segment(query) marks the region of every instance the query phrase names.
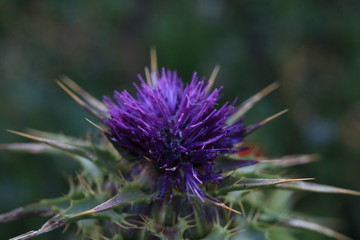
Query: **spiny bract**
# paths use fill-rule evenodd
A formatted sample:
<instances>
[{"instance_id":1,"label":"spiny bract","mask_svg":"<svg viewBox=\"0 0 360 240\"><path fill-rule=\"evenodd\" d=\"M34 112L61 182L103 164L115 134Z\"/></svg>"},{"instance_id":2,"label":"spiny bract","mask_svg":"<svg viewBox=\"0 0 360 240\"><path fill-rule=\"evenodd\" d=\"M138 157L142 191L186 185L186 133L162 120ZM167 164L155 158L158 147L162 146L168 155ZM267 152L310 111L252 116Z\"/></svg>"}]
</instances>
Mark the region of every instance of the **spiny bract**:
<instances>
[{"instance_id":1,"label":"spiny bract","mask_svg":"<svg viewBox=\"0 0 360 240\"><path fill-rule=\"evenodd\" d=\"M151 72L146 71L146 80L140 79L140 85L135 85L138 94L134 98L127 91L115 92L114 101L105 96L104 103L94 98L65 76L57 82L73 99L98 119L99 125L87 120L102 133L79 139L63 135L32 130L28 133L8 131L33 140L37 143L0 144L0 149L35 153L65 154L81 164L81 172L69 180L70 186L69 193L59 198L42 200L0 215L0 223L13 221L26 216L52 216L39 230L28 232L12 239L17 240L29 239L72 223L83 233L83 239L141 240L150 239L172 240L189 239L217 240L222 239L278 239L290 240L294 238L291 228L308 229L339 239L348 239L346 236L311 221L309 217L299 216L291 212L293 190L359 195L359 192L307 182L303 179L279 178L279 170L291 166L311 162L315 159L314 155L287 156L279 159L267 159L248 148L242 140L245 136L284 112L275 115L253 125L245 126L242 117L257 101L278 87L275 82L237 107L232 104L217 105L221 88L210 91L219 68L216 68L209 81L199 80L195 73L189 84L183 83L175 72L164 70L159 74L153 66Z\"/></svg>"}]
</instances>

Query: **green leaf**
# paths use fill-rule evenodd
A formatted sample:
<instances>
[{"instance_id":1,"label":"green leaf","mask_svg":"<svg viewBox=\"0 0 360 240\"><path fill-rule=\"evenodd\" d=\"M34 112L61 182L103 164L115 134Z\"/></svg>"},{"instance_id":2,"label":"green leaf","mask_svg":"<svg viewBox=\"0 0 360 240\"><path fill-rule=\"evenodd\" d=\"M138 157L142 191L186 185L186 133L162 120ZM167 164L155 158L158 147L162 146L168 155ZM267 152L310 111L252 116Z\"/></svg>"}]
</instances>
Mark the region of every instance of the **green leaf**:
<instances>
[{"instance_id":1,"label":"green leaf","mask_svg":"<svg viewBox=\"0 0 360 240\"><path fill-rule=\"evenodd\" d=\"M218 239L225 240L229 240L232 235L230 231L225 227L220 226L219 224L215 224L210 232L206 237L201 239L202 240L220 240Z\"/></svg>"},{"instance_id":2,"label":"green leaf","mask_svg":"<svg viewBox=\"0 0 360 240\"><path fill-rule=\"evenodd\" d=\"M88 179L94 180L96 182L101 182L103 179L103 175L99 168L97 167L95 163L86 158L80 156L74 155L72 156L70 156L79 162L83 169L83 173L84 175L89 177Z\"/></svg>"},{"instance_id":3,"label":"green leaf","mask_svg":"<svg viewBox=\"0 0 360 240\"><path fill-rule=\"evenodd\" d=\"M286 240L294 240L298 239L292 234L291 229L284 227L274 225L265 232L266 239L271 240L277 240L281 239Z\"/></svg>"},{"instance_id":4,"label":"green leaf","mask_svg":"<svg viewBox=\"0 0 360 240\"><path fill-rule=\"evenodd\" d=\"M112 240L124 240L124 239L121 234L117 234L110 239Z\"/></svg>"},{"instance_id":5,"label":"green leaf","mask_svg":"<svg viewBox=\"0 0 360 240\"><path fill-rule=\"evenodd\" d=\"M179 217L177 222L178 223L172 226L165 226L156 222L156 220L146 217L142 216L146 230L150 232L152 235L156 236L161 240L180 240L184 239L183 236L185 231L191 227L189 223L191 215L188 216L183 218Z\"/></svg>"}]
</instances>

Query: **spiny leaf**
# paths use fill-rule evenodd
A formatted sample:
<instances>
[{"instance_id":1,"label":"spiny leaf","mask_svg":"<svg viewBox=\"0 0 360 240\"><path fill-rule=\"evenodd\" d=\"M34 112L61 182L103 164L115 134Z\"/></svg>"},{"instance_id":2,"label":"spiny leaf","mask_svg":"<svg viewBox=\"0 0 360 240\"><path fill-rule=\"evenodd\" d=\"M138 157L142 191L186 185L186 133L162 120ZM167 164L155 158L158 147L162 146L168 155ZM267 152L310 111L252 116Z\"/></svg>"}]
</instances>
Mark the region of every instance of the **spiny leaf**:
<instances>
[{"instance_id":1,"label":"spiny leaf","mask_svg":"<svg viewBox=\"0 0 360 240\"><path fill-rule=\"evenodd\" d=\"M308 178L288 179L261 179L247 178L239 181L236 183L243 189L250 189L254 188L270 186L279 184L291 182L295 182L307 180L313 180L313 178Z\"/></svg>"},{"instance_id":2,"label":"spiny leaf","mask_svg":"<svg viewBox=\"0 0 360 240\"><path fill-rule=\"evenodd\" d=\"M125 205L139 203L148 201L151 197L151 196L146 194L133 184L126 184L128 185L124 185L119 191L118 194L113 197L105 202L98 205L88 210L75 214L75 216L79 216L99 212L105 211L112 208L116 207L121 204L127 204Z\"/></svg>"},{"instance_id":3,"label":"spiny leaf","mask_svg":"<svg viewBox=\"0 0 360 240\"><path fill-rule=\"evenodd\" d=\"M122 158L119 154L108 141L105 137L100 138L101 143L93 143L92 141L80 139L64 135L65 134L59 134L31 129L27 131L33 134L44 139L48 139L54 141L58 141L63 144L67 144L76 148L80 153L71 152L76 155L69 155L73 158L80 161L81 164L85 163L82 157L88 158L96 163L97 167L103 170L105 167L107 171L112 172L116 172L119 167L117 161L121 160L125 162L126 160ZM52 148L46 147L49 149L44 149L43 153L61 153L61 151L57 152ZM126 170L132 164L122 164L121 169ZM68 152L65 148L62 153L66 153ZM2 147L6 147L10 148L13 146L6 146L6 145ZM88 121L92 123L90 120L86 119ZM40 145L38 148L40 149ZM1 151L1 144L0 149ZM81 153L84 152L84 154Z\"/></svg>"},{"instance_id":4,"label":"spiny leaf","mask_svg":"<svg viewBox=\"0 0 360 240\"><path fill-rule=\"evenodd\" d=\"M56 229L65 225L66 221L63 219L61 215L56 215L53 217L44 224L40 229L35 231L31 231L16 237L9 239L12 240L25 240L30 239L34 237L38 236Z\"/></svg>"},{"instance_id":5,"label":"spiny leaf","mask_svg":"<svg viewBox=\"0 0 360 240\"><path fill-rule=\"evenodd\" d=\"M178 217L177 222L177 223L169 228L165 228L167 229L163 232L162 231L163 238L160 239L169 240L176 240L176 239L180 240L184 239L184 235L185 231L194 227L198 225L194 224L195 220L193 218L193 214L191 214L184 217Z\"/></svg>"},{"instance_id":6,"label":"spiny leaf","mask_svg":"<svg viewBox=\"0 0 360 240\"><path fill-rule=\"evenodd\" d=\"M209 233L205 238L201 238L201 240L217 240L221 239L223 240L227 240L231 239L232 234L228 229L217 224L215 224Z\"/></svg>"},{"instance_id":7,"label":"spiny leaf","mask_svg":"<svg viewBox=\"0 0 360 240\"><path fill-rule=\"evenodd\" d=\"M16 131L12 130L7 130L8 132L30 139L34 141L40 142L42 143L61 150L71 153L83 156L87 158L94 159L95 157L92 153L83 148L82 148L68 144L58 141L35 136L29 134Z\"/></svg>"},{"instance_id":8,"label":"spiny leaf","mask_svg":"<svg viewBox=\"0 0 360 240\"><path fill-rule=\"evenodd\" d=\"M156 236L161 240L179 240L183 239L183 235L184 231L190 227L187 220L183 218L179 218L178 220L178 224L177 224L173 226L165 226L156 222L155 220L147 217L141 216L142 217L144 222L143 224L145 229L151 233L152 235Z\"/></svg>"},{"instance_id":9,"label":"spiny leaf","mask_svg":"<svg viewBox=\"0 0 360 240\"><path fill-rule=\"evenodd\" d=\"M6 213L0 214L0 223L5 223L13 221L27 217L36 216L41 216L45 217L46 216L50 216L54 214L53 212L49 206L44 206L38 205L32 204L34 205L29 205L24 207L20 207L10 211Z\"/></svg>"},{"instance_id":10,"label":"spiny leaf","mask_svg":"<svg viewBox=\"0 0 360 240\"><path fill-rule=\"evenodd\" d=\"M107 196L106 192L101 194L89 194L80 199L71 201L71 205L70 206L65 212L67 219L70 219L85 211L87 211L101 204L105 201L107 197Z\"/></svg>"},{"instance_id":11,"label":"spiny leaf","mask_svg":"<svg viewBox=\"0 0 360 240\"><path fill-rule=\"evenodd\" d=\"M265 179L245 178L247 179L242 179L231 186L225 187L213 193L214 196L221 195L225 194L232 191L244 190L256 188L260 188L267 187L290 182L295 182L307 180L313 180L313 178L309 178L289 179Z\"/></svg>"},{"instance_id":12,"label":"spiny leaf","mask_svg":"<svg viewBox=\"0 0 360 240\"><path fill-rule=\"evenodd\" d=\"M195 204L193 205L192 205L194 217L194 219L196 227L194 230L197 236L204 236L206 233L206 225L207 225L206 221L202 221L203 219L205 209L200 205L196 204Z\"/></svg>"},{"instance_id":13,"label":"spiny leaf","mask_svg":"<svg viewBox=\"0 0 360 240\"><path fill-rule=\"evenodd\" d=\"M54 148L42 143L13 143L11 144L0 144L0 150L5 150L21 152L34 153L32 154L43 153L55 153L59 151L55 149Z\"/></svg>"},{"instance_id":14,"label":"spiny leaf","mask_svg":"<svg viewBox=\"0 0 360 240\"><path fill-rule=\"evenodd\" d=\"M93 179L97 181L101 181L103 174L93 161L91 161L88 159L77 155L73 155L72 158L78 161L82 167L83 171L83 174L90 177L90 179Z\"/></svg>"},{"instance_id":15,"label":"spiny leaf","mask_svg":"<svg viewBox=\"0 0 360 240\"><path fill-rule=\"evenodd\" d=\"M350 190L331 186L313 183L311 183L299 181L300 182L292 183L288 183L277 186L278 188L285 189L300 190L313 192L324 193L346 194L360 196L360 192L358 191Z\"/></svg>"},{"instance_id":16,"label":"spiny leaf","mask_svg":"<svg viewBox=\"0 0 360 240\"><path fill-rule=\"evenodd\" d=\"M68 144L80 147L87 147L92 144L91 143L90 141L84 139L80 139L75 137L66 135L62 133L56 133L39 130L30 128L27 128L25 132L31 135L47 139L50 139Z\"/></svg>"},{"instance_id":17,"label":"spiny leaf","mask_svg":"<svg viewBox=\"0 0 360 240\"><path fill-rule=\"evenodd\" d=\"M92 214L86 217L92 218L91 217L98 219L104 219L109 220L114 223L118 224L122 224L124 228L130 228L137 227L137 226L127 221L126 218L129 217L134 216L134 214L124 213L117 213L116 211L112 210L108 210L103 212L98 212L94 214Z\"/></svg>"},{"instance_id":18,"label":"spiny leaf","mask_svg":"<svg viewBox=\"0 0 360 240\"><path fill-rule=\"evenodd\" d=\"M280 158L269 159L265 159L262 157L250 156L251 158L249 159L242 156L238 156L237 154L232 154L227 157L222 157L217 160L215 166L214 164L214 169L218 170L222 170L226 171L226 169L235 169L238 163L238 168L253 165L259 163L259 168L267 168L272 166L277 167L289 167L314 162L318 160L318 155L316 154L294 155L284 156ZM225 166L222 169L221 166ZM234 166L234 168L231 167Z\"/></svg>"},{"instance_id":19,"label":"spiny leaf","mask_svg":"<svg viewBox=\"0 0 360 240\"><path fill-rule=\"evenodd\" d=\"M137 188L132 184L128 184L119 190L119 193L114 197L105 202L101 203L105 196L104 194L96 195L90 195L80 200L72 201L71 206L63 213L56 215L45 223L39 230L26 233L12 239L10 240L24 240L29 239L63 226L66 224L82 219L97 218L104 218L103 213L97 216L96 214L110 209L116 207L120 205L126 205L144 202L148 201L152 197L149 195L147 195Z\"/></svg>"},{"instance_id":20,"label":"spiny leaf","mask_svg":"<svg viewBox=\"0 0 360 240\"><path fill-rule=\"evenodd\" d=\"M34 141L37 141L47 145L63 151L70 156L75 159L81 164L85 171L87 173L92 177L97 179L101 176L101 172L98 168L90 159L96 159L96 156L92 153L86 149L75 146L54 140L33 136L29 134L18 132L19 131L7 130L11 133L22 136L26 138L28 138Z\"/></svg>"},{"instance_id":21,"label":"spiny leaf","mask_svg":"<svg viewBox=\"0 0 360 240\"><path fill-rule=\"evenodd\" d=\"M69 197L76 197L77 193L72 191L71 195L68 195L61 197L49 199L44 199L34 203L21 207L17 208L5 213L0 214L0 223L4 223L13 221L27 217L36 216L43 216L41 217L50 216L59 213L69 207Z\"/></svg>"},{"instance_id":22,"label":"spiny leaf","mask_svg":"<svg viewBox=\"0 0 360 240\"><path fill-rule=\"evenodd\" d=\"M0 150L7 150L11 151L24 152L36 154L40 153L57 154L64 154L78 161L82 167L84 171L84 174L89 175L91 178L96 179L100 177L101 176L101 172L98 168L93 162L86 158L82 157L78 155L72 154L62 151L41 143L15 143L13 144L4 144L0 145Z\"/></svg>"},{"instance_id":23,"label":"spiny leaf","mask_svg":"<svg viewBox=\"0 0 360 240\"><path fill-rule=\"evenodd\" d=\"M284 226L278 226L274 225L267 229L265 233L265 238L268 240L276 240L280 239L287 240L298 240L298 238L294 236L291 230L291 229L283 227Z\"/></svg>"},{"instance_id":24,"label":"spiny leaf","mask_svg":"<svg viewBox=\"0 0 360 240\"><path fill-rule=\"evenodd\" d=\"M260 162L258 163L263 163L267 165L279 167L289 167L297 165L304 164L316 161L318 160L318 155L314 154L310 154L306 155L294 155L286 156L276 159L258 159L256 160Z\"/></svg>"},{"instance_id":25,"label":"spiny leaf","mask_svg":"<svg viewBox=\"0 0 360 240\"><path fill-rule=\"evenodd\" d=\"M41 153L50 154L64 154L78 161L83 168L85 174L89 174L91 177L96 178L101 175L100 171L93 162L86 158L74 154L70 154L67 152L62 151L58 149L54 148L42 143L15 143L11 144L1 144L0 146L0 150L5 150L21 152L25 152L35 154Z\"/></svg>"},{"instance_id":26,"label":"spiny leaf","mask_svg":"<svg viewBox=\"0 0 360 240\"><path fill-rule=\"evenodd\" d=\"M104 238L104 240L124 240L124 239L121 234L115 234L111 239L108 238Z\"/></svg>"},{"instance_id":27,"label":"spiny leaf","mask_svg":"<svg viewBox=\"0 0 360 240\"><path fill-rule=\"evenodd\" d=\"M110 172L115 172L119 168L118 163L119 160L125 161L113 147L108 140L104 137L99 138L100 144L99 142L93 143L93 141L80 139L64 135L65 134L59 134L31 129L27 130L33 135L46 139L54 141L58 141L64 144L69 144L69 145L77 148L80 152L82 151L86 152L86 155L90 155L92 161L96 163L97 167L101 169L106 168ZM83 163L83 160L78 157L84 157L84 154L78 154L76 155L70 155L70 157L74 158L81 161L79 162ZM44 144L48 149L48 153L61 153L61 151L58 152ZM128 168L129 164L123 164L122 169ZM3 145L6 147L11 148L12 146ZM88 121L92 123L90 120L86 119ZM2 146L0 145L0 151ZM66 152L64 149L63 153ZM77 152L72 152L75 154ZM38 148L40 149L40 145Z\"/></svg>"}]
</instances>

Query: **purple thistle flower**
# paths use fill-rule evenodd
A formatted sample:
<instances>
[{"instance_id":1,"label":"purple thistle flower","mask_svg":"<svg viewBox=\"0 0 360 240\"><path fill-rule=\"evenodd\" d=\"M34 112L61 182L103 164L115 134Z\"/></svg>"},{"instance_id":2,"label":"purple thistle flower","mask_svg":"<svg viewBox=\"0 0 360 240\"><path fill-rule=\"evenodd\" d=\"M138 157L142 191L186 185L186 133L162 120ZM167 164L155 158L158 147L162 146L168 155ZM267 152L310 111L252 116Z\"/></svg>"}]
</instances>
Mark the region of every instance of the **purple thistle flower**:
<instances>
[{"instance_id":1,"label":"purple thistle flower","mask_svg":"<svg viewBox=\"0 0 360 240\"><path fill-rule=\"evenodd\" d=\"M167 192L172 193L172 189L177 189L190 195L192 193L202 201L207 196L201 186L208 183L217 183L224 179L221 172L214 172L213 167L219 155L236 152L235 145L243 140L246 129L241 119L230 125L226 122L235 113L233 104L226 103L222 106L217 108L221 88L215 89L212 92L208 91L207 85L203 80L199 80L195 72L189 84L184 84L175 72L163 69L160 75L154 73L151 77L151 82L149 86L139 75L140 85L134 84L137 91L135 98L126 91L114 93L115 102L105 96L104 101L108 109L110 117L103 120L110 129L107 135L114 144L126 150L137 159L146 162L151 162L156 170L160 183L158 188L160 198Z\"/></svg>"}]
</instances>

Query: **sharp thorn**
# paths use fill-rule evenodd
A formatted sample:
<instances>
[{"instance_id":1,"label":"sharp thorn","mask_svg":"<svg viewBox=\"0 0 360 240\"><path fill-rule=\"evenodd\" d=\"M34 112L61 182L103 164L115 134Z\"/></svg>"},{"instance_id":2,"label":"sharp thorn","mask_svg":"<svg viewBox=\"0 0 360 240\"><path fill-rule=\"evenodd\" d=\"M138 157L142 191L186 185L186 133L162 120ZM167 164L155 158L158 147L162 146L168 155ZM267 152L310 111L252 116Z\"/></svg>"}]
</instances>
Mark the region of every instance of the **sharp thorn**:
<instances>
[{"instance_id":1,"label":"sharp thorn","mask_svg":"<svg viewBox=\"0 0 360 240\"><path fill-rule=\"evenodd\" d=\"M286 109L273 115L260 122L254 124L247 127L246 134L249 134L256 130L267 123L284 114L289 111L287 110L289 109Z\"/></svg>"},{"instance_id":2,"label":"sharp thorn","mask_svg":"<svg viewBox=\"0 0 360 240\"><path fill-rule=\"evenodd\" d=\"M65 84L58 80L55 80L55 81L68 95L80 105L84 107L86 107L86 105L84 101L82 100L77 96L68 88L67 88Z\"/></svg>"},{"instance_id":3,"label":"sharp thorn","mask_svg":"<svg viewBox=\"0 0 360 240\"><path fill-rule=\"evenodd\" d=\"M278 117L279 117L284 114L288 112L288 109L286 109L273 115L267 118L261 122L261 125L263 125L271 121L272 120L273 120Z\"/></svg>"},{"instance_id":4,"label":"sharp thorn","mask_svg":"<svg viewBox=\"0 0 360 240\"><path fill-rule=\"evenodd\" d=\"M246 113L248 111L258 102L267 95L279 87L279 83L278 82L274 82L256 94L246 100L239 106L237 111L234 114L228 121L230 124L233 123Z\"/></svg>"},{"instance_id":5,"label":"sharp thorn","mask_svg":"<svg viewBox=\"0 0 360 240\"><path fill-rule=\"evenodd\" d=\"M238 211L228 206L223 203L217 203L215 202L216 205L221 207L227 210L237 213L237 214L241 215L241 212Z\"/></svg>"},{"instance_id":6,"label":"sharp thorn","mask_svg":"<svg viewBox=\"0 0 360 240\"><path fill-rule=\"evenodd\" d=\"M216 65L213 70L209 78L208 83L205 89L206 92L210 91L210 90L212 87L215 81L220 69L220 66L218 65Z\"/></svg>"},{"instance_id":7,"label":"sharp thorn","mask_svg":"<svg viewBox=\"0 0 360 240\"><path fill-rule=\"evenodd\" d=\"M31 135L29 134L24 133L13 130L7 129L6 131L10 133L24 137L35 141L39 141L39 138Z\"/></svg>"},{"instance_id":8,"label":"sharp thorn","mask_svg":"<svg viewBox=\"0 0 360 240\"><path fill-rule=\"evenodd\" d=\"M86 118L84 119L87 121L99 130L103 133L106 133L107 131L101 127L90 120Z\"/></svg>"},{"instance_id":9,"label":"sharp thorn","mask_svg":"<svg viewBox=\"0 0 360 240\"><path fill-rule=\"evenodd\" d=\"M81 96L86 100L89 101L87 102L96 108L97 108L101 110L106 111L106 108L104 104L100 101L92 96L72 80L68 77L64 75L60 77L62 83L72 90L77 93Z\"/></svg>"},{"instance_id":10,"label":"sharp thorn","mask_svg":"<svg viewBox=\"0 0 360 240\"><path fill-rule=\"evenodd\" d=\"M158 72L157 55L156 49L155 47L151 47L150 50L150 64L151 74L156 73Z\"/></svg>"},{"instance_id":11,"label":"sharp thorn","mask_svg":"<svg viewBox=\"0 0 360 240\"><path fill-rule=\"evenodd\" d=\"M144 68L145 72L146 81L149 87L150 86L151 88L152 84L150 74L149 68L147 67Z\"/></svg>"}]
</instances>

